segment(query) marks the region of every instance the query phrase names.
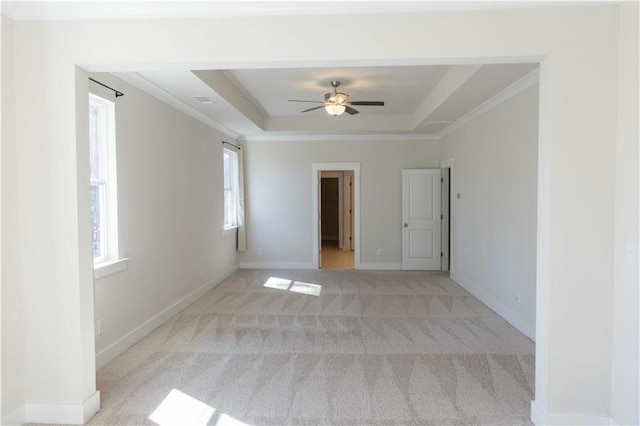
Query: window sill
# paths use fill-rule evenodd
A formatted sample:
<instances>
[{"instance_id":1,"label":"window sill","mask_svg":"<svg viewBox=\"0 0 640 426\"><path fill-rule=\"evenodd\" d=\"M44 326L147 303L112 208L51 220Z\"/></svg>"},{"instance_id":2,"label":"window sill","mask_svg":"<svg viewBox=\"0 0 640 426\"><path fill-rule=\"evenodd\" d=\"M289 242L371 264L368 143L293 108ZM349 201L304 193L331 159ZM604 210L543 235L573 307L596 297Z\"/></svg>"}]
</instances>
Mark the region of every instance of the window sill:
<instances>
[{"instance_id":1,"label":"window sill","mask_svg":"<svg viewBox=\"0 0 640 426\"><path fill-rule=\"evenodd\" d=\"M233 234L237 233L238 228L237 226L233 226L233 227L224 228L222 232L223 237L225 235Z\"/></svg>"},{"instance_id":2,"label":"window sill","mask_svg":"<svg viewBox=\"0 0 640 426\"><path fill-rule=\"evenodd\" d=\"M94 265L94 279L98 279L123 271L127 269L128 265L129 258L124 258L113 261L104 262Z\"/></svg>"}]
</instances>

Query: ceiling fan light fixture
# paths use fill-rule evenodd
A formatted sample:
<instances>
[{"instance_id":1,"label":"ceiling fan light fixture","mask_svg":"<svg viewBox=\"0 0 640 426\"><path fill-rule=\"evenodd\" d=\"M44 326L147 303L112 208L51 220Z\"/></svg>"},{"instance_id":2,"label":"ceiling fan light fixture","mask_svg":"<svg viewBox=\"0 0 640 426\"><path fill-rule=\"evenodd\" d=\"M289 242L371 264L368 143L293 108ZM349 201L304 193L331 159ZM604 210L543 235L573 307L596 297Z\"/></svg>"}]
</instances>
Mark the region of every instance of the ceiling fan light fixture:
<instances>
[{"instance_id":1,"label":"ceiling fan light fixture","mask_svg":"<svg viewBox=\"0 0 640 426\"><path fill-rule=\"evenodd\" d=\"M333 100L338 103L342 104L343 103L347 100L348 96L347 94L338 92L334 94Z\"/></svg>"},{"instance_id":2,"label":"ceiling fan light fixture","mask_svg":"<svg viewBox=\"0 0 640 426\"><path fill-rule=\"evenodd\" d=\"M333 116L338 116L344 113L346 109L346 106L338 103L331 103L324 106L327 113Z\"/></svg>"}]
</instances>

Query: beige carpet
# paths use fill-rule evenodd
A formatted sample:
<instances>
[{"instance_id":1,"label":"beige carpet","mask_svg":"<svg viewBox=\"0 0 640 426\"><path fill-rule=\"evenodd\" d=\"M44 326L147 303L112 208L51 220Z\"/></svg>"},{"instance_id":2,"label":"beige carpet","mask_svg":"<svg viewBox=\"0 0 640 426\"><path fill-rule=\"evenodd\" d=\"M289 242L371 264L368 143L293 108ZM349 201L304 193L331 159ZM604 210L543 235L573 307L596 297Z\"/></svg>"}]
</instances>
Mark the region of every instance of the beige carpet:
<instances>
[{"instance_id":1,"label":"beige carpet","mask_svg":"<svg viewBox=\"0 0 640 426\"><path fill-rule=\"evenodd\" d=\"M296 425L392 425L529 424L530 402L533 398L534 344L442 273L335 271L292 271L244 270L238 272L98 372L98 382L103 408L89 423L111 425L163 424Z\"/></svg>"}]
</instances>

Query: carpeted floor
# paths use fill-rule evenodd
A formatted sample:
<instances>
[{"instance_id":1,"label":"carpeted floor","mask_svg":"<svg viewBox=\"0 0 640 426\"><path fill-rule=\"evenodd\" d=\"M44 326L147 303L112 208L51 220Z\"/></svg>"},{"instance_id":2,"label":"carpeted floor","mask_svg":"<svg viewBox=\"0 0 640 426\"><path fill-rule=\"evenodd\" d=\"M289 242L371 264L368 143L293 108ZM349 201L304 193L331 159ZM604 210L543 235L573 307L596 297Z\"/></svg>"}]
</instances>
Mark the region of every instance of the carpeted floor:
<instances>
[{"instance_id":1,"label":"carpeted floor","mask_svg":"<svg viewBox=\"0 0 640 426\"><path fill-rule=\"evenodd\" d=\"M296 425L380 425L403 424L411 425L528 424L534 379L534 344L442 273L406 272L379 272L327 270L297 271L241 270L98 372L98 388L101 392L103 408L89 423L111 425L163 424Z\"/></svg>"}]
</instances>

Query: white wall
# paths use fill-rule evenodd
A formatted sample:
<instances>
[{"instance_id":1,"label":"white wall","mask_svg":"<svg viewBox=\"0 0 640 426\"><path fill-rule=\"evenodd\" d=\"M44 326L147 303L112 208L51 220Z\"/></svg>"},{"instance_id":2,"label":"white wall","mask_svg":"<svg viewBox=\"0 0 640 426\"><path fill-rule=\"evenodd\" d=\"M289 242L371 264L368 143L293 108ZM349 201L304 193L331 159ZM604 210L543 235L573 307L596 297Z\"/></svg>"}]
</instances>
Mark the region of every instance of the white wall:
<instances>
[{"instance_id":1,"label":"white wall","mask_svg":"<svg viewBox=\"0 0 640 426\"><path fill-rule=\"evenodd\" d=\"M615 239L615 293L613 313L613 332L612 397L611 408L614 419L620 424L640 424L640 358L639 275L638 264L633 264L626 260L626 251L628 246L638 247L639 233L639 150L640 133L639 126L639 39L639 2L627 2L621 6L618 84L618 138L616 146Z\"/></svg>"},{"instance_id":2,"label":"white wall","mask_svg":"<svg viewBox=\"0 0 640 426\"><path fill-rule=\"evenodd\" d=\"M235 233L223 235L222 147L221 140L234 141L139 90L110 75L96 74L93 78L126 94L116 100L116 117L119 226L119 242L121 257L129 257L128 270L95 280L95 317L104 319L104 334L95 337L98 367L136 340L125 336L134 331L137 337L157 325L159 318L145 327L146 322L161 314L177 302L210 283L216 284L238 268ZM113 101L114 95L92 82L90 91Z\"/></svg>"},{"instance_id":3,"label":"white wall","mask_svg":"<svg viewBox=\"0 0 640 426\"><path fill-rule=\"evenodd\" d=\"M537 153L538 143L538 85L536 84L446 136L442 141L442 159L453 159L451 178L453 196L451 200L451 278L460 284L529 337L535 339L536 272Z\"/></svg>"},{"instance_id":4,"label":"white wall","mask_svg":"<svg viewBox=\"0 0 640 426\"><path fill-rule=\"evenodd\" d=\"M48 401L73 410L95 394L95 371L93 345L93 288L90 258L79 250L90 245L88 197L78 183L88 180L88 169L79 163L86 134L86 107L76 95L87 91L85 71L188 68L281 67L503 62L529 60L541 60L539 134L536 341L536 393L532 413L535 423L605 423L610 413L611 394L614 257L615 148L618 95L618 42L619 4L604 5L461 12L386 13L384 17L384 32L380 32L381 16L372 14L333 16L285 16L73 22L69 21L15 23L15 65L17 164L23 290L25 299L25 398L35 403ZM354 29L347 40L341 32L322 33L328 19L336 26Z\"/></svg>"},{"instance_id":5,"label":"white wall","mask_svg":"<svg viewBox=\"0 0 640 426\"><path fill-rule=\"evenodd\" d=\"M290 267L309 267L313 264L312 223L312 163L325 162L360 162L360 191L361 268L401 269L401 169L406 168L439 168L439 143L435 141L312 141L250 142L245 151L245 163L247 210L248 250L240 256L242 267L286 265ZM375 255L378 248L382 249L382 256Z\"/></svg>"},{"instance_id":6,"label":"white wall","mask_svg":"<svg viewBox=\"0 0 640 426\"><path fill-rule=\"evenodd\" d=\"M10 416L22 405L24 397L23 378L24 358L24 310L20 268L18 219L17 208L18 203L15 125L13 67L13 22L2 16L1 50L2 56L2 124L1 167L1 201L2 205L1 276L2 289L1 323L2 349L1 356L2 364L0 368L2 397L0 412L3 425L11 421Z\"/></svg>"}]
</instances>

